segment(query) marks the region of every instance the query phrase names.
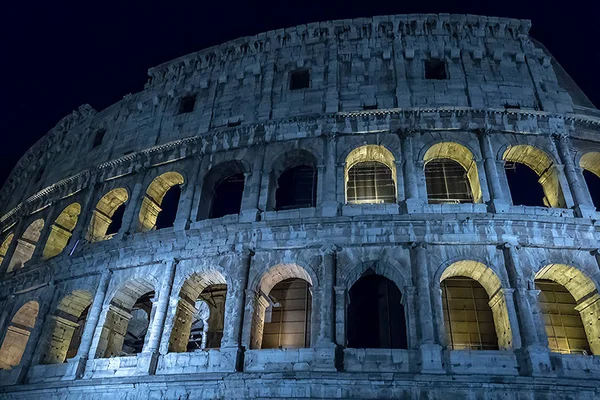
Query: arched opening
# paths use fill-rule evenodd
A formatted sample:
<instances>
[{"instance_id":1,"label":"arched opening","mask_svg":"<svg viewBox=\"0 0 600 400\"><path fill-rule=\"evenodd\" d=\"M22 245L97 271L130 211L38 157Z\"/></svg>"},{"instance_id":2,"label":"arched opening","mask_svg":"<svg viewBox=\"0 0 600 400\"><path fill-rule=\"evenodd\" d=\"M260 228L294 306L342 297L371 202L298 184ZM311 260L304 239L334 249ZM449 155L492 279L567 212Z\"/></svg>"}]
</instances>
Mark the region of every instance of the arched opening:
<instances>
[{"instance_id":1,"label":"arched opening","mask_svg":"<svg viewBox=\"0 0 600 400\"><path fill-rule=\"evenodd\" d=\"M463 260L452 264L445 269L440 278L440 286L442 294L442 312L448 347L454 350L489 350L508 349L512 348L512 334L505 297L501 287L501 282L492 269L477 261L469 260Z\"/></svg>"},{"instance_id":2,"label":"arched opening","mask_svg":"<svg viewBox=\"0 0 600 400\"><path fill-rule=\"evenodd\" d=\"M126 203L128 199L128 194L125 188L118 188L112 190L103 196L98 202L93 212L91 220L88 229L87 236L87 240L91 242L95 242L109 239L118 232L121 226Z\"/></svg>"},{"instance_id":3,"label":"arched opening","mask_svg":"<svg viewBox=\"0 0 600 400\"><path fill-rule=\"evenodd\" d=\"M582 169L584 178L594 205L598 211L600 208L600 152L590 152L582 155L580 162L580 166Z\"/></svg>"},{"instance_id":4,"label":"arched opening","mask_svg":"<svg viewBox=\"0 0 600 400\"><path fill-rule=\"evenodd\" d=\"M5 257L9 247L12 242L14 235L12 232L5 237L0 246L0 264L2 263Z\"/></svg>"},{"instance_id":5,"label":"arched opening","mask_svg":"<svg viewBox=\"0 0 600 400\"><path fill-rule=\"evenodd\" d=\"M57 218L51 227L51 231L43 251L42 257L45 259L51 258L60 254L69 243L74 229L77 223L79 215L81 211L81 206L77 203L73 203L65 208Z\"/></svg>"},{"instance_id":6,"label":"arched opening","mask_svg":"<svg viewBox=\"0 0 600 400\"><path fill-rule=\"evenodd\" d=\"M311 327L312 297L309 283L303 279L295 278L290 278L276 284L268 295L270 301L265 313L265 320L261 348L265 349L274 348L306 348L310 346Z\"/></svg>"},{"instance_id":7,"label":"arched opening","mask_svg":"<svg viewBox=\"0 0 600 400\"><path fill-rule=\"evenodd\" d=\"M453 204L472 203L482 203L482 193L477 166L472 153L465 146L451 142L436 143L428 149L424 156L426 184L429 204L440 204L449 203Z\"/></svg>"},{"instance_id":8,"label":"arched opening","mask_svg":"<svg viewBox=\"0 0 600 400\"><path fill-rule=\"evenodd\" d=\"M210 171L204 180L198 214L198 219L217 218L233 214L239 214L241 209L241 205L245 182L244 171L240 162L231 161L221 164Z\"/></svg>"},{"instance_id":9,"label":"arched opening","mask_svg":"<svg viewBox=\"0 0 600 400\"><path fill-rule=\"evenodd\" d=\"M548 338L549 351L567 354L600 354L600 345L599 341L600 327L599 321L600 311L599 296L593 282L590 278L574 267L562 264L550 264L539 271L535 277L535 285L540 292L538 302Z\"/></svg>"},{"instance_id":10,"label":"arched opening","mask_svg":"<svg viewBox=\"0 0 600 400\"><path fill-rule=\"evenodd\" d=\"M347 320L348 328L347 335L349 348L384 348L407 349L407 336L405 312L402 303L402 295L395 283L369 269L361 277L358 281L354 283L349 292L349 301L347 313Z\"/></svg>"},{"instance_id":11,"label":"arched opening","mask_svg":"<svg viewBox=\"0 0 600 400\"><path fill-rule=\"evenodd\" d=\"M312 207L316 207L317 183L317 177L316 160L314 156L306 151L302 150L294 150L283 155L276 160L273 164L270 176L270 184L269 197L267 203L267 210L282 210Z\"/></svg>"},{"instance_id":12,"label":"arched opening","mask_svg":"<svg viewBox=\"0 0 600 400\"><path fill-rule=\"evenodd\" d=\"M139 226L137 230L142 231L156 230L173 226L175 220L180 194L181 196L181 186L184 182L183 176L176 172L167 172L155 178L149 186L143 199L139 215Z\"/></svg>"},{"instance_id":13,"label":"arched opening","mask_svg":"<svg viewBox=\"0 0 600 400\"><path fill-rule=\"evenodd\" d=\"M273 267L262 276L259 287L258 295L255 305L251 333L251 349L272 348L307 348L311 346L312 324L312 278L305 269L296 264L279 264Z\"/></svg>"},{"instance_id":14,"label":"arched opening","mask_svg":"<svg viewBox=\"0 0 600 400\"><path fill-rule=\"evenodd\" d=\"M101 339L96 351L96 358L106 358L116 356L126 356L138 354L142 351L152 315L152 305L155 294L153 286L148 281L139 279L126 284L115 294L108 308L102 330Z\"/></svg>"},{"instance_id":15,"label":"arched opening","mask_svg":"<svg viewBox=\"0 0 600 400\"><path fill-rule=\"evenodd\" d=\"M396 203L396 170L394 157L390 151L379 145L366 145L353 150L346 159L345 179L346 185L346 202L352 204L360 204L371 203L375 204L388 203Z\"/></svg>"},{"instance_id":16,"label":"arched opening","mask_svg":"<svg viewBox=\"0 0 600 400\"><path fill-rule=\"evenodd\" d=\"M36 322L39 310L39 304L35 301L29 301L22 306L13 317L9 325L0 350L0 369L10 369L20 364L23 355L28 341Z\"/></svg>"},{"instance_id":17,"label":"arched opening","mask_svg":"<svg viewBox=\"0 0 600 400\"><path fill-rule=\"evenodd\" d=\"M16 247L8 267L8 272L22 268L25 263L31 259L40 237L44 224L43 219L38 219L31 223L18 240Z\"/></svg>"},{"instance_id":18,"label":"arched opening","mask_svg":"<svg viewBox=\"0 0 600 400\"><path fill-rule=\"evenodd\" d=\"M489 298L484 288L474 279L459 277L451 277L441 282L444 323L449 348L455 350L498 350L498 339L496 334L492 311L488 303Z\"/></svg>"},{"instance_id":19,"label":"arched opening","mask_svg":"<svg viewBox=\"0 0 600 400\"><path fill-rule=\"evenodd\" d=\"M224 319L227 287L225 279L222 274L216 271L208 271L195 274L186 280L182 286L169 342L169 352L190 352L198 350L215 349L220 348L224 330Z\"/></svg>"},{"instance_id":20,"label":"arched opening","mask_svg":"<svg viewBox=\"0 0 600 400\"><path fill-rule=\"evenodd\" d=\"M81 290L76 290L62 299L59 304L55 313L51 318L51 334L46 351L42 357L41 364L53 364L62 363L76 355L87 316L92 300L92 296L89 292Z\"/></svg>"},{"instance_id":21,"label":"arched opening","mask_svg":"<svg viewBox=\"0 0 600 400\"><path fill-rule=\"evenodd\" d=\"M549 156L541 150L529 145L518 145L514 146L510 146L505 152L503 156L505 163L505 169L513 203L513 205L534 206L565 208L566 206L559 180L558 170Z\"/></svg>"}]
</instances>

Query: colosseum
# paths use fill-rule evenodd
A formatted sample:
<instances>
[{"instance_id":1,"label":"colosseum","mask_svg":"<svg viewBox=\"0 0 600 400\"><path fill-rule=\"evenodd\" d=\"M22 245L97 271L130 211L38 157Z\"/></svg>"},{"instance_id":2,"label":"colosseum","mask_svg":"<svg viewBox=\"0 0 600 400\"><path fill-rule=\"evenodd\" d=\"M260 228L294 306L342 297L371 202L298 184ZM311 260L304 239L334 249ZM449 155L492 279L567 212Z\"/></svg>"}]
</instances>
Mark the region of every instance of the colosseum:
<instances>
[{"instance_id":1,"label":"colosseum","mask_svg":"<svg viewBox=\"0 0 600 400\"><path fill-rule=\"evenodd\" d=\"M190 54L150 69L146 88L99 112L85 104L62 120L22 156L0 192L0 398L7 399L501 399L595 399L600 398L600 213L600 113L542 44L529 37L529 20L444 14L386 16L315 23L258 34Z\"/></svg>"}]
</instances>

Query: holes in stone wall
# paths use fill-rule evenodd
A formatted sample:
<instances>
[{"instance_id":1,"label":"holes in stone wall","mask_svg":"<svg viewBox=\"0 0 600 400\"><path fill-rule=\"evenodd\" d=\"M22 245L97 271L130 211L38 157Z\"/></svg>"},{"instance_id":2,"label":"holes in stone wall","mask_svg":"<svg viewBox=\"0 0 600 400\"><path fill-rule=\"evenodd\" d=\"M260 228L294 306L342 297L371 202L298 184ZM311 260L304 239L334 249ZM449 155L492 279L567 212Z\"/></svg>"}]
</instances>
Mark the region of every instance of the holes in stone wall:
<instances>
[{"instance_id":1,"label":"holes in stone wall","mask_svg":"<svg viewBox=\"0 0 600 400\"><path fill-rule=\"evenodd\" d=\"M485 289L475 280L464 277L451 277L443 280L440 285L442 292L442 304L448 347L454 350L498 350L498 339L496 333L493 314L489 304L489 297Z\"/></svg>"},{"instance_id":2,"label":"holes in stone wall","mask_svg":"<svg viewBox=\"0 0 600 400\"><path fill-rule=\"evenodd\" d=\"M444 60L434 59L425 60L425 79L439 80L443 80L448 79L446 63Z\"/></svg>"},{"instance_id":3,"label":"holes in stone wall","mask_svg":"<svg viewBox=\"0 0 600 400\"><path fill-rule=\"evenodd\" d=\"M308 69L302 69L298 70L290 72L290 90L297 90L307 88L309 88L310 82L310 73Z\"/></svg>"},{"instance_id":4,"label":"holes in stone wall","mask_svg":"<svg viewBox=\"0 0 600 400\"><path fill-rule=\"evenodd\" d=\"M532 169L525 165L520 163L507 163L505 165L505 170L513 204L517 206L529 206L546 207L544 200L545 197L543 188L538 181L539 177Z\"/></svg>"},{"instance_id":5,"label":"holes in stone wall","mask_svg":"<svg viewBox=\"0 0 600 400\"><path fill-rule=\"evenodd\" d=\"M194 111L197 96L195 94L193 95L189 95L185 96L180 100L179 109L179 114L190 113Z\"/></svg>"},{"instance_id":6,"label":"holes in stone wall","mask_svg":"<svg viewBox=\"0 0 600 400\"><path fill-rule=\"evenodd\" d=\"M93 149L101 145L105 136L106 132L104 129L101 129L95 132L93 141L92 145L92 149Z\"/></svg>"},{"instance_id":7,"label":"holes in stone wall","mask_svg":"<svg viewBox=\"0 0 600 400\"><path fill-rule=\"evenodd\" d=\"M152 308L152 302L155 295L154 291L151 291L138 298L131 311L131 316L127 324L127 329L124 338L121 353L116 355L132 355L141 353L144 345L146 335L149 327Z\"/></svg>"},{"instance_id":8,"label":"holes in stone wall","mask_svg":"<svg viewBox=\"0 0 600 400\"><path fill-rule=\"evenodd\" d=\"M395 283L369 269L363 275L352 287L349 292L349 303L347 312L348 348L385 348L408 349L407 338L406 322L401 293Z\"/></svg>"},{"instance_id":9,"label":"holes in stone wall","mask_svg":"<svg viewBox=\"0 0 600 400\"><path fill-rule=\"evenodd\" d=\"M209 218L219 218L226 215L239 214L241 208L241 204L244 187L245 178L243 174L239 173L237 174L231 175L223 179L215 185L212 206L210 212Z\"/></svg>"}]
</instances>

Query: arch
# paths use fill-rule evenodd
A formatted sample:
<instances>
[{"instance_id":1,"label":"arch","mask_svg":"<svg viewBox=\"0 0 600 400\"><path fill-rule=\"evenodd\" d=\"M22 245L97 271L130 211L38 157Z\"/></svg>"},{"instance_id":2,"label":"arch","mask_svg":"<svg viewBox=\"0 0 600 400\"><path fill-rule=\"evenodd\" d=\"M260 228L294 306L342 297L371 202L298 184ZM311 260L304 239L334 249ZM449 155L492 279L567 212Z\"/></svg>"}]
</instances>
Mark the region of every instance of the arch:
<instances>
[{"instance_id":1,"label":"arch","mask_svg":"<svg viewBox=\"0 0 600 400\"><path fill-rule=\"evenodd\" d=\"M287 299L289 291L302 291L304 294L305 308L293 311L304 311L305 318L300 322L304 327L305 337L301 346L293 340L291 341L269 338L265 343L270 346L277 341L283 347L292 343L291 347L308 347L311 329L312 317L312 296L311 289L316 279L314 272L308 270L297 264L278 264L272 267L262 275L257 288L258 294L254 306L254 312L251 329L251 340L250 347L254 349L262 348L265 331L265 323L269 323L274 307L281 307L280 313L286 313L287 305L270 296L272 292ZM280 333L284 327L280 319L278 326ZM278 328L268 330L267 335ZM305 282L303 285L300 281Z\"/></svg>"},{"instance_id":2,"label":"arch","mask_svg":"<svg viewBox=\"0 0 600 400\"><path fill-rule=\"evenodd\" d=\"M269 178L269 195L267 201L267 210L278 210L309 207L314 207L316 203L317 175L317 159L313 154L305 150L299 149L287 152L280 156L273 162Z\"/></svg>"},{"instance_id":3,"label":"arch","mask_svg":"<svg viewBox=\"0 0 600 400\"><path fill-rule=\"evenodd\" d=\"M383 146L377 145L364 145L351 151L347 156L345 166L346 202L354 204L373 203L395 203L397 199L396 193L397 183L397 175L395 161L393 154Z\"/></svg>"},{"instance_id":4,"label":"arch","mask_svg":"<svg viewBox=\"0 0 600 400\"><path fill-rule=\"evenodd\" d=\"M537 182L540 184L543 192L543 204L548 207L564 208L566 206L559 180L559 173L553 161L548 154L536 147L529 145L515 145L507 147L502 157L505 163L507 169L514 165L514 174L507 173L508 180L514 205L536 205L537 199L520 199L517 192L525 188L532 190L528 183L523 183L523 185L519 185L519 176L525 176L525 173L518 170L520 165L526 166L536 174L538 178Z\"/></svg>"},{"instance_id":5,"label":"arch","mask_svg":"<svg viewBox=\"0 0 600 400\"><path fill-rule=\"evenodd\" d=\"M212 168L207 174L204 179L198 212L198 220L213 218L219 218L231 214L237 214L240 212L243 193L245 185L245 175L248 171L244 164L239 160L233 160L224 162Z\"/></svg>"},{"instance_id":6,"label":"arch","mask_svg":"<svg viewBox=\"0 0 600 400\"><path fill-rule=\"evenodd\" d=\"M139 353L142 349L150 321L152 305L152 300L154 296L154 284L145 278L137 278L128 281L120 286L115 292L105 310L106 314L101 333L102 340L98 343L96 351L96 358L106 358L114 356L121 356Z\"/></svg>"},{"instance_id":7,"label":"arch","mask_svg":"<svg viewBox=\"0 0 600 400\"><path fill-rule=\"evenodd\" d=\"M425 174L427 185L427 190L430 203L440 203L455 202L462 203L467 202L482 203L482 191L479 177L477 164L474 160L474 155L467 147L455 142L441 142L433 145L425 152L423 159L425 166ZM443 179L443 186L435 185L440 177L449 179Z\"/></svg>"},{"instance_id":8,"label":"arch","mask_svg":"<svg viewBox=\"0 0 600 400\"><path fill-rule=\"evenodd\" d=\"M94 242L110 239L113 234L117 233L121 226L124 209L129 197L127 190L123 188L116 188L105 194L98 202L93 212L88 229L87 236L87 241Z\"/></svg>"},{"instance_id":9,"label":"arch","mask_svg":"<svg viewBox=\"0 0 600 400\"><path fill-rule=\"evenodd\" d=\"M544 320L551 350L560 352L579 353L589 348L594 355L600 354L600 326L598 322L600 315L600 297L595 283L589 276L576 267L564 264L548 264L539 270L535 276L535 285L541 292L539 303ZM564 288L568 293L561 293L560 287ZM583 330L586 335L581 335ZM560 286L552 285L551 282Z\"/></svg>"},{"instance_id":10,"label":"arch","mask_svg":"<svg viewBox=\"0 0 600 400\"><path fill-rule=\"evenodd\" d=\"M144 196L139 214L139 222L138 231L147 231L172 226L174 221L180 194L180 188L184 183L184 178L180 173L171 171L162 174L153 179L148 187ZM165 199L175 204L167 204L175 210L161 208ZM171 217L166 220L160 217L167 216ZM176 195L170 194L177 190Z\"/></svg>"},{"instance_id":11,"label":"arch","mask_svg":"<svg viewBox=\"0 0 600 400\"><path fill-rule=\"evenodd\" d=\"M349 302L347 308L347 325L348 329L347 340L347 346L351 348L391 348L408 349L408 338L406 318L401 293L397 285L391 280L381 275L376 274L370 267L351 287L349 293Z\"/></svg>"},{"instance_id":12,"label":"arch","mask_svg":"<svg viewBox=\"0 0 600 400\"><path fill-rule=\"evenodd\" d=\"M78 348L89 308L92 302L92 294L85 290L74 290L60 300L55 312L51 318L51 333L46 350L42 356L41 364L52 364L63 363L67 359L75 356Z\"/></svg>"},{"instance_id":13,"label":"arch","mask_svg":"<svg viewBox=\"0 0 600 400\"><path fill-rule=\"evenodd\" d=\"M21 268L25 263L31 259L40 237L44 224L44 219L37 219L30 224L18 240L16 247L8 267L8 272Z\"/></svg>"},{"instance_id":14,"label":"arch","mask_svg":"<svg viewBox=\"0 0 600 400\"><path fill-rule=\"evenodd\" d=\"M169 341L168 352L180 352L193 351L197 349L216 348L220 347L223 334L227 285L225 277L218 270L208 270L194 273L185 280L179 292L179 299Z\"/></svg>"},{"instance_id":15,"label":"arch","mask_svg":"<svg viewBox=\"0 0 600 400\"><path fill-rule=\"evenodd\" d=\"M600 152L586 152L580 159L579 164L582 169L583 176L587 186L594 205L596 209L600 209Z\"/></svg>"},{"instance_id":16,"label":"arch","mask_svg":"<svg viewBox=\"0 0 600 400\"><path fill-rule=\"evenodd\" d=\"M438 270L438 280L440 287L446 290L450 287L468 286L474 296L469 299L475 304L481 299L474 294L477 290L477 286L470 282L464 284L460 283L456 280L449 280L450 284L442 285L443 282L452 278L468 278L474 281L484 289L487 294L488 300L488 305L491 310L496 335L499 349L511 349L513 344L512 331L506 301L506 297L502 288L501 280L493 270L481 262L473 260L460 260ZM453 346L453 339L448 328L453 321L446 322L446 331L447 335L450 339L449 344ZM438 311L443 313L445 320L451 316L443 309ZM484 310L485 307L479 302L480 309ZM471 349L480 349L483 347L475 347ZM477 307L470 311L478 311ZM470 323L476 323L476 321L471 320ZM481 330L480 326L476 329ZM448 299L448 293L446 295Z\"/></svg>"},{"instance_id":17,"label":"arch","mask_svg":"<svg viewBox=\"0 0 600 400\"><path fill-rule=\"evenodd\" d=\"M14 233L9 233L4 239L1 244L0 247L0 264L2 263L10 245L11 244L14 237Z\"/></svg>"},{"instance_id":18,"label":"arch","mask_svg":"<svg viewBox=\"0 0 600 400\"><path fill-rule=\"evenodd\" d=\"M81 211L81 207L79 203L73 203L64 208L51 227L51 231L46 242L42 255L43 259L49 259L61 253L68 244L77 223Z\"/></svg>"},{"instance_id":19,"label":"arch","mask_svg":"<svg viewBox=\"0 0 600 400\"><path fill-rule=\"evenodd\" d=\"M29 301L19 308L13 317L9 325L0 350L0 369L10 369L20 364L23 355L28 341L36 322L39 311L39 303L36 301Z\"/></svg>"}]
</instances>

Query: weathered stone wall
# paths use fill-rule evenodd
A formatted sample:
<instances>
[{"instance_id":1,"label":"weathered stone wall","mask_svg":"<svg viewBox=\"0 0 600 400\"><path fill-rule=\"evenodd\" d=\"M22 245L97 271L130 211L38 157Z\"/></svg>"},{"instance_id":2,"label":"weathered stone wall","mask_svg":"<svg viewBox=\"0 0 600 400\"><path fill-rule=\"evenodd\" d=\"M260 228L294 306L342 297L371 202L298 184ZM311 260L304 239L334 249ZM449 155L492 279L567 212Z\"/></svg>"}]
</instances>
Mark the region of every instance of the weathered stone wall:
<instances>
[{"instance_id":1,"label":"weathered stone wall","mask_svg":"<svg viewBox=\"0 0 600 400\"><path fill-rule=\"evenodd\" d=\"M103 398L486 398L597 398L600 394L598 342L599 233L596 212L581 170L600 171L600 118L575 112L568 93L559 85L549 56L528 38L528 21L468 16L418 15L326 22L265 33L192 54L151 69L147 88L98 113L85 107L62 121L23 158L1 191L0 243L10 236L0 268L0 340L10 344L12 332L25 326L14 317L26 303L40 307L17 364L0 372L0 394L8 398L70 397ZM367 270L386 277L402 291L409 349L346 349L348 290ZM476 279L489 294L500 350L470 351L449 349L445 332L440 291L440 281L453 275ZM260 349L268 293L280 280L300 278L311 284L312 306L309 349ZM576 298L593 355L549 353L534 279L552 279L566 287ZM396 191L396 203L349 204L345 193L350 158L378 159L391 169ZM224 285L224 325L209 324L224 332L220 348L184 353L194 300L210 285ZM424 164L434 157L453 157L466 168L476 198L472 204L428 204ZM276 176L301 160L317 170L316 207L274 211ZM514 206L503 165L513 160L529 165L540 177L549 207ZM246 177L239 214L207 219L215 181L237 171ZM149 326L141 353L118 357L135 300L154 290ZM174 227L154 230L160 198L170 184L182 185ZM63 363L76 319L91 302L77 355ZM108 227L117 203L126 200L122 226L116 234L106 237L94 221L100 217ZM81 212L69 221L70 240L54 238L63 210L76 202ZM425 79L424 62L430 59L446 61L448 80ZM310 86L304 90L289 90L290 72L299 69L310 70ZM196 95L193 112L179 113L181 98ZM23 245L31 249L30 260L12 269L23 256ZM99 129L107 130L101 145L91 148ZM120 195L98 206L106 194L117 188ZM28 226L44 222L33 241ZM369 145L360 157L354 150Z\"/></svg>"}]
</instances>

